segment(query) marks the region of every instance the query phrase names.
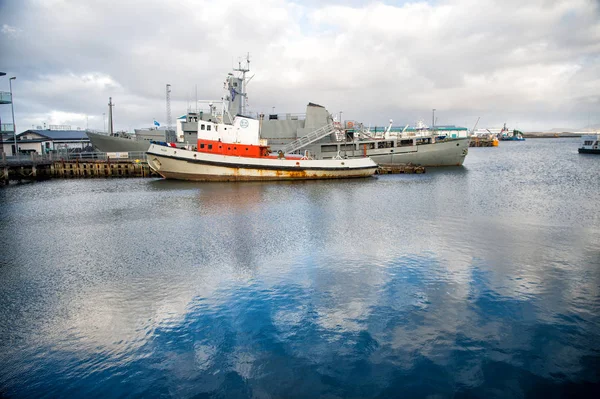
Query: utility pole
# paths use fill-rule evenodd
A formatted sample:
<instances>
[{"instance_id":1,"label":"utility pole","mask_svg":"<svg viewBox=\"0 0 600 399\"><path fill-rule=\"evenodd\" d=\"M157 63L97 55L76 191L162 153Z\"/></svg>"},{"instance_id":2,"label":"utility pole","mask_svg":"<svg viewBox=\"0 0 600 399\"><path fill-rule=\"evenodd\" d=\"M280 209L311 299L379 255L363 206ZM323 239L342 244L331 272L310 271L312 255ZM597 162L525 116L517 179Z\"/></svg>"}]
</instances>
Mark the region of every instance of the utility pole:
<instances>
[{"instance_id":1,"label":"utility pole","mask_svg":"<svg viewBox=\"0 0 600 399\"><path fill-rule=\"evenodd\" d=\"M14 112L14 99L12 89L12 80L16 80L16 77L11 77L9 80L9 85L11 97L11 109L13 124L13 135L14 139L15 153L17 157L18 160L19 158L19 153L17 140L16 131L17 131L16 126Z\"/></svg>"},{"instance_id":2,"label":"utility pole","mask_svg":"<svg viewBox=\"0 0 600 399\"><path fill-rule=\"evenodd\" d=\"M113 129L113 119L112 110L114 106L114 105L112 102L112 97L109 97L109 105L108 103L109 109L109 117L108 115L109 121L108 120L109 128L109 135L112 136L114 132Z\"/></svg>"},{"instance_id":3,"label":"utility pole","mask_svg":"<svg viewBox=\"0 0 600 399\"><path fill-rule=\"evenodd\" d=\"M1 116L0 118L0 153L1 155L4 151L3 142L2 125L1 120ZM4 76L7 74L4 72L0 72L0 76ZM11 101L12 103L12 99L11 97Z\"/></svg>"},{"instance_id":4,"label":"utility pole","mask_svg":"<svg viewBox=\"0 0 600 399\"><path fill-rule=\"evenodd\" d=\"M171 109L170 101L171 102L170 96L171 90L171 86L170 84L166 84L166 117L167 131L168 131L172 130Z\"/></svg>"}]
</instances>

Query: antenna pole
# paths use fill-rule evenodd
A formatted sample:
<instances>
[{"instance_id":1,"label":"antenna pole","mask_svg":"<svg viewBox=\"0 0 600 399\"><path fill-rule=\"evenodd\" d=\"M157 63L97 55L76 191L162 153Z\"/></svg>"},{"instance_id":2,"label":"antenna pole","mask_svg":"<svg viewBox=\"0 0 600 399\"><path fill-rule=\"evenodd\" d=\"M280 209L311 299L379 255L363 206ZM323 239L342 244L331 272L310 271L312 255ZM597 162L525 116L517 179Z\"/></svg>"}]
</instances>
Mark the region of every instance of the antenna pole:
<instances>
[{"instance_id":1,"label":"antenna pole","mask_svg":"<svg viewBox=\"0 0 600 399\"><path fill-rule=\"evenodd\" d=\"M242 72L240 93L237 95L241 95L242 97L240 113L245 116L246 110L247 95L246 91L246 74L249 70L250 58L249 53L247 53L245 66L242 66L241 61L238 62L238 68L233 70L235 71Z\"/></svg>"}]
</instances>

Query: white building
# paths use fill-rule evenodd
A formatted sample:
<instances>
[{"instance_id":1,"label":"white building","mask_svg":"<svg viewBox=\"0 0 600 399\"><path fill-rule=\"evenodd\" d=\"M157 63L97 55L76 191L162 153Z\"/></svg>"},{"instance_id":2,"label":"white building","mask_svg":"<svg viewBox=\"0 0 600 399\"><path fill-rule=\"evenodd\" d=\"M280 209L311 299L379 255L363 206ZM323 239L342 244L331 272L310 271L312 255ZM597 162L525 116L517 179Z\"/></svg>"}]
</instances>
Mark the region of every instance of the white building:
<instances>
[{"instance_id":1,"label":"white building","mask_svg":"<svg viewBox=\"0 0 600 399\"><path fill-rule=\"evenodd\" d=\"M39 154L45 154L51 151L67 150L72 151L92 151L90 140L84 130L53 130L31 129L23 132L17 135L18 148L21 153L28 153L35 152ZM4 136L2 143L4 153L11 155L15 155L14 141L13 137L8 137Z\"/></svg>"}]
</instances>

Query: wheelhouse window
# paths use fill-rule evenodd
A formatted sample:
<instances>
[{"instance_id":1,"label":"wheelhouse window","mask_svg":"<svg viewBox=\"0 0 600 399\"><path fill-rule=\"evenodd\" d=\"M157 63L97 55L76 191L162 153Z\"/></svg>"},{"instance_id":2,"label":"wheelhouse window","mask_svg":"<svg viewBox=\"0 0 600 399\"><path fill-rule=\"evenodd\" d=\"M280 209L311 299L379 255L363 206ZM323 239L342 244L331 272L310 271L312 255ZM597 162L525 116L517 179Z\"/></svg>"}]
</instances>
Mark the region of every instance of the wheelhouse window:
<instances>
[{"instance_id":1,"label":"wheelhouse window","mask_svg":"<svg viewBox=\"0 0 600 399\"><path fill-rule=\"evenodd\" d=\"M203 124L199 125L201 126L201 130L205 130L205 127L207 127Z\"/></svg>"},{"instance_id":2,"label":"wheelhouse window","mask_svg":"<svg viewBox=\"0 0 600 399\"><path fill-rule=\"evenodd\" d=\"M207 131L211 131L211 125L207 125L206 129Z\"/></svg>"}]
</instances>

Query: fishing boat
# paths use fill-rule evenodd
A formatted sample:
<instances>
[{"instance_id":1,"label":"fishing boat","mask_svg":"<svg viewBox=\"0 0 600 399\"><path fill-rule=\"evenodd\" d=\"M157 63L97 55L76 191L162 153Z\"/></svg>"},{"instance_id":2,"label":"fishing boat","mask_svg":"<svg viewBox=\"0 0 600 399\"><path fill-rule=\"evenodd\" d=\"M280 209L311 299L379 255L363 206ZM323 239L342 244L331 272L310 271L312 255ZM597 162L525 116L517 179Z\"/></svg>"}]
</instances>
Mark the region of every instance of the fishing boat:
<instances>
[{"instance_id":1,"label":"fishing boat","mask_svg":"<svg viewBox=\"0 0 600 399\"><path fill-rule=\"evenodd\" d=\"M506 123L505 123L498 136L499 140L504 141L525 141L525 139L521 131L515 129L511 130L510 130L506 127Z\"/></svg>"},{"instance_id":2,"label":"fishing boat","mask_svg":"<svg viewBox=\"0 0 600 399\"><path fill-rule=\"evenodd\" d=\"M586 135L582 136L583 142L583 146L577 149L580 154L600 154L600 133L596 133L595 135Z\"/></svg>"},{"instance_id":3,"label":"fishing boat","mask_svg":"<svg viewBox=\"0 0 600 399\"><path fill-rule=\"evenodd\" d=\"M273 154L265 140L260 138L260 120L241 115L234 116L232 124L225 123L215 115L215 121L198 121L197 144L191 148L177 148L175 143L153 142L146 153L149 167L165 178L198 181L245 181L330 179L368 177L373 175L377 169L377 164L368 157L353 159L338 158L326 160L313 159L306 154L302 156L285 154L281 151Z\"/></svg>"}]
</instances>

